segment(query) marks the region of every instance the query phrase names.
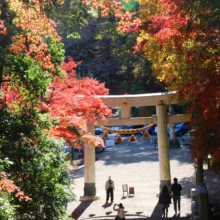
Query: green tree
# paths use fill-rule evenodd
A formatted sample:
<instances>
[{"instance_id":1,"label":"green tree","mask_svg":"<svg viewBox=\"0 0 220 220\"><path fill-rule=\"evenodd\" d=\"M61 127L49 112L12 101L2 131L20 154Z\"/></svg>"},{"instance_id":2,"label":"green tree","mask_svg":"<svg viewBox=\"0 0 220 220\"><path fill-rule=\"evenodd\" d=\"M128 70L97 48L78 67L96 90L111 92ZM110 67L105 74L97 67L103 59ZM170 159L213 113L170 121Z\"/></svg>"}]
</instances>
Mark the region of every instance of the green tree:
<instances>
[{"instance_id":1,"label":"green tree","mask_svg":"<svg viewBox=\"0 0 220 220\"><path fill-rule=\"evenodd\" d=\"M35 108L24 108L12 111L2 108L0 110L2 116L1 119L1 128L0 132L1 136L0 143L0 149L2 157L9 157L14 163L4 170L12 177L15 184L19 185L32 200L28 202L15 197L11 201L12 204L19 205L15 214L17 219L30 219L34 218L39 219L62 219L68 202L72 201L74 197L71 186L72 181L70 180L68 170L67 172L68 165L65 161L66 154L63 149L63 141L52 138L47 135L52 124L49 115L45 114L39 114Z\"/></svg>"},{"instance_id":2,"label":"green tree","mask_svg":"<svg viewBox=\"0 0 220 220\"><path fill-rule=\"evenodd\" d=\"M6 195L2 194L0 200L0 219L2 220L6 220L14 218L15 208L17 206L12 205L9 200L8 195Z\"/></svg>"},{"instance_id":3,"label":"green tree","mask_svg":"<svg viewBox=\"0 0 220 220\"><path fill-rule=\"evenodd\" d=\"M96 12L89 6L85 5L81 0L64 0L62 5L57 4L55 0L53 0L53 4L50 5L50 7L47 7L46 10L48 17L52 18L58 25L57 30L59 34L66 37L69 36L75 37L79 36L78 33L80 30L81 26L85 24L90 19L91 19Z\"/></svg>"},{"instance_id":4,"label":"green tree","mask_svg":"<svg viewBox=\"0 0 220 220\"><path fill-rule=\"evenodd\" d=\"M83 61L76 67L77 73L77 77L80 78L87 76L91 77L105 83L110 90L110 94L133 93L140 93L164 91L164 85L161 83L152 75L151 64L148 60L143 57L141 53L135 54L132 52L134 51L132 47L136 44L136 39L139 33L124 33L122 34L117 31L118 19L114 18L114 16L104 17L99 16L95 17L83 26L82 25L79 33L81 37L78 39L69 38L64 37L62 41L64 42L67 55L73 56L75 61ZM137 11L135 7L134 11Z\"/></svg>"},{"instance_id":5,"label":"green tree","mask_svg":"<svg viewBox=\"0 0 220 220\"><path fill-rule=\"evenodd\" d=\"M8 216L14 215L15 219L68 219L65 215L65 211L67 203L75 199L71 186L72 182L67 171L68 165L65 161L66 154L63 149L64 140L58 140L49 136L51 127L56 126L57 122L47 114L40 114L41 101L40 97L45 97L49 85L55 77L63 75L62 66L64 58L64 51L62 48L63 44L57 41L56 35L50 34L54 31L46 28L47 24L37 24L43 31L48 30L38 36L34 31L35 25L34 21L23 20L22 16L33 12L32 8L39 6L37 1L31 6L24 7L25 1L20 1L21 5L15 5L19 7L12 8L14 1L4 1L0 6L0 22L4 21L4 25L7 29L7 34L0 32L0 83L1 89L0 112L0 152L2 158L8 158L14 162L4 169L9 177L18 186L33 200L27 201L23 200L16 196L16 191L7 197L8 195L0 201L0 214L5 218L9 217L5 214L5 207L8 207ZM39 17L41 17L40 11L36 10ZM26 14L21 13L25 8ZM21 26L26 22L27 27Z\"/></svg>"},{"instance_id":6,"label":"green tree","mask_svg":"<svg viewBox=\"0 0 220 220\"><path fill-rule=\"evenodd\" d=\"M14 163L10 161L6 157L5 160L0 159L0 184L1 188L0 207L0 219L3 220L13 219L15 216L15 208L20 207L12 204L11 203L12 198L13 200L13 196L9 193L13 192L17 193L18 191L18 187L12 183L13 182L9 179L9 175L5 172L5 168L9 167L9 166Z\"/></svg>"}]
</instances>

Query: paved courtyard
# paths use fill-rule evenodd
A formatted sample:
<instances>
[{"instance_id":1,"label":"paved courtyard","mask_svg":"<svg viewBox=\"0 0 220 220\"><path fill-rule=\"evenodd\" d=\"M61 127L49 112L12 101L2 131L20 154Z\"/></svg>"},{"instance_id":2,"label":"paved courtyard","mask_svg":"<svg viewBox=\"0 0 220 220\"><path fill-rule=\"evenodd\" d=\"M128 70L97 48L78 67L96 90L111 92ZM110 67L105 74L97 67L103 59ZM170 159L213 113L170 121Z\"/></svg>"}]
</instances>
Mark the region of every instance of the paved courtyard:
<instances>
[{"instance_id":1,"label":"paved courtyard","mask_svg":"<svg viewBox=\"0 0 220 220\"><path fill-rule=\"evenodd\" d=\"M100 158L96 162L96 183L97 193L101 198L95 201L90 201L80 202L79 199L82 194L83 196L84 178L84 165L81 163L75 173L71 172L72 177L75 182L75 187L74 192L78 201L73 202L68 204L68 213L74 218L84 220L91 219L103 220L114 219L116 214L113 210L113 205L109 204L105 204L106 199L105 182L110 174L115 183L114 203L123 203L126 213L126 219L130 219L134 220L143 219L155 220L162 219L162 207L158 203L158 197L155 197L159 190L159 175L158 152L150 142L150 138L142 138L141 135L136 135L137 141L136 143L132 143L128 142L129 136L123 136L123 142L113 147L108 147L104 153L96 155ZM194 170L193 165L190 160L189 147L185 145L178 149L170 149L171 178L177 177L183 188L181 204L181 214L177 216L174 216L173 204L170 205L168 217L174 219L190 220L190 192L191 188L194 188ZM128 184L129 187L135 187L135 195L128 197L127 195L123 196L122 189L122 184Z\"/></svg>"}]
</instances>

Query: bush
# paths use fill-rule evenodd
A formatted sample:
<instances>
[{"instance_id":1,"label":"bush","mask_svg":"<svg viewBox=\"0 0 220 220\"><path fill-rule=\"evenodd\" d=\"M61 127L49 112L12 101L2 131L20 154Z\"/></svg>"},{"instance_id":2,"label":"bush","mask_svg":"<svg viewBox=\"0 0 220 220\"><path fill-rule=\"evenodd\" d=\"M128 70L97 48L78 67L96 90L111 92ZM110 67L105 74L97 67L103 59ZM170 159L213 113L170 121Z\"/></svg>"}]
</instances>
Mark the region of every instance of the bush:
<instances>
[{"instance_id":1,"label":"bush","mask_svg":"<svg viewBox=\"0 0 220 220\"><path fill-rule=\"evenodd\" d=\"M65 219L64 215L67 203L74 200L74 195L71 186L72 182L67 171L68 162L65 162L65 158L66 154L63 149L62 142L52 138L45 137L39 141L37 147L31 147L27 148L23 146L18 148L12 149L7 148L7 152L15 162L7 171L8 173L12 171L13 179L14 183L20 187L32 200L27 202L15 197L12 201L13 204L19 205L15 213L17 219L37 219L44 220L42 219L52 220Z\"/></svg>"},{"instance_id":2,"label":"bush","mask_svg":"<svg viewBox=\"0 0 220 220\"><path fill-rule=\"evenodd\" d=\"M0 109L0 115L2 112L2 116L0 119L0 135L0 152L3 157L7 157L14 163L4 169L16 185L19 186L23 192L33 200L29 201L26 201L17 197L13 197L11 204L20 206L15 211L15 219L28 219L51 220L68 219L65 216L65 210L69 202L74 200L75 196L71 187L72 181L67 170L68 166L68 162L65 161L66 153L63 149L64 141L48 136L48 129L52 124L48 115L42 115L34 110L28 109L28 115L24 112L18 111L19 112Z\"/></svg>"},{"instance_id":3,"label":"bush","mask_svg":"<svg viewBox=\"0 0 220 220\"><path fill-rule=\"evenodd\" d=\"M15 206L11 204L10 205L9 199L7 195L1 194L0 201L0 219L2 220L6 220L13 219L14 214L15 210Z\"/></svg>"}]
</instances>

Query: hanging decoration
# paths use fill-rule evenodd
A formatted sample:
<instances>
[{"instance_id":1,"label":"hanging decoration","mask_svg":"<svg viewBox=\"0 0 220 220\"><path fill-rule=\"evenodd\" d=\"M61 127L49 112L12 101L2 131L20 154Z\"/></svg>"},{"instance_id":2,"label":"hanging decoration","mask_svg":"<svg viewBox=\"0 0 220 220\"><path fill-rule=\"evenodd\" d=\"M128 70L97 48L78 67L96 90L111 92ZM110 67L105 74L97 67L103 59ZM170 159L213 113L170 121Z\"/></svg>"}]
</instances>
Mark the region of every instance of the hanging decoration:
<instances>
[{"instance_id":1,"label":"hanging decoration","mask_svg":"<svg viewBox=\"0 0 220 220\"><path fill-rule=\"evenodd\" d=\"M124 142L123 141L123 140L120 135L121 134L132 134L129 140L129 142L136 142L137 140L134 135L136 133L140 133L140 132L145 130L151 127L152 125L153 127L153 124L149 124L151 125L148 125L142 128L136 129L131 129L117 130L111 129L103 126L99 126L105 130L102 137L105 138L109 137L107 131L111 132L112 133L117 133L119 134L118 137L117 137L115 142L118 143ZM149 133L146 131L145 131L143 136L141 136L146 138L150 137Z\"/></svg>"},{"instance_id":2,"label":"hanging decoration","mask_svg":"<svg viewBox=\"0 0 220 220\"><path fill-rule=\"evenodd\" d=\"M137 129L133 129L117 130L111 129L103 126L99 126L102 128L107 131L111 132L112 133L125 134L129 134L140 133L140 132L145 130L150 127L154 125L152 124L149 125L142 128Z\"/></svg>"},{"instance_id":3,"label":"hanging decoration","mask_svg":"<svg viewBox=\"0 0 220 220\"><path fill-rule=\"evenodd\" d=\"M137 140L133 134L132 134L129 140L129 142L136 142Z\"/></svg>"},{"instance_id":4,"label":"hanging decoration","mask_svg":"<svg viewBox=\"0 0 220 220\"><path fill-rule=\"evenodd\" d=\"M107 132L105 130L102 136L104 138L108 138L109 136Z\"/></svg>"},{"instance_id":5,"label":"hanging decoration","mask_svg":"<svg viewBox=\"0 0 220 220\"><path fill-rule=\"evenodd\" d=\"M142 137L145 138L149 138L150 136L150 135L146 129Z\"/></svg>"},{"instance_id":6,"label":"hanging decoration","mask_svg":"<svg viewBox=\"0 0 220 220\"><path fill-rule=\"evenodd\" d=\"M120 143L124 141L123 140L120 135L118 135L115 141L116 143Z\"/></svg>"}]
</instances>

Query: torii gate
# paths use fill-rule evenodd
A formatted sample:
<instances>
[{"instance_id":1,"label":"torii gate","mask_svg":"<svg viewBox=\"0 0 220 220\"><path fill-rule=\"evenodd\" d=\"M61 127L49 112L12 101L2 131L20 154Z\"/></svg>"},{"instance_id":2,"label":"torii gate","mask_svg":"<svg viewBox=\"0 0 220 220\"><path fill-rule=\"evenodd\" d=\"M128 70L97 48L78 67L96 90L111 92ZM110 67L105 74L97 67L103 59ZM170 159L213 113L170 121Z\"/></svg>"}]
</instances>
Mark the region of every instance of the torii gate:
<instances>
[{"instance_id":1,"label":"torii gate","mask_svg":"<svg viewBox=\"0 0 220 220\"><path fill-rule=\"evenodd\" d=\"M188 115L167 115L167 105L176 104L176 100L172 100L171 97L177 92L166 92L164 93L157 93L134 95L116 95L98 96L104 99L103 101L107 107L120 107L120 118L111 118L106 121L107 122L99 120L98 123L99 126L108 126L131 125L157 124L158 142L159 163L160 177L160 183L159 185L160 191L165 184L170 190L171 184L170 166L169 157L169 149L168 138L167 123L175 123L189 121L189 117L185 117ZM85 165L84 170L84 195L80 197L80 201L91 200L95 200L101 198L96 195L95 176L95 147L90 144L84 144L84 161ZM131 118L130 112L130 108L135 106L156 106L156 114L151 117L147 117ZM95 125L89 122L88 130L91 134L95 135ZM174 133L174 126L170 126L172 137Z\"/></svg>"}]
</instances>

